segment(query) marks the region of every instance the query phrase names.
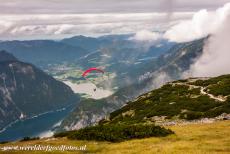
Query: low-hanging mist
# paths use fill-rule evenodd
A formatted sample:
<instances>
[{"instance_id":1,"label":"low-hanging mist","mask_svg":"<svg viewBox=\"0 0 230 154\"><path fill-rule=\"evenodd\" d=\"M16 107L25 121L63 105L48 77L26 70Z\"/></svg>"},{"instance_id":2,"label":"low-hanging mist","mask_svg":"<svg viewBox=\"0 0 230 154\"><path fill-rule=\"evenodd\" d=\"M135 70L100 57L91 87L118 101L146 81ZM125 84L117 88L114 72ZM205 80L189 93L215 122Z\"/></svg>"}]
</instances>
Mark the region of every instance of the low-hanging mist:
<instances>
[{"instance_id":1,"label":"low-hanging mist","mask_svg":"<svg viewBox=\"0 0 230 154\"><path fill-rule=\"evenodd\" d=\"M199 58L195 60L194 64L191 66L189 71L185 73L187 75L197 77L197 76L201 77L208 76L206 77L212 76L216 76L224 74L229 74L230 72L230 60L229 62L230 54L230 42L229 44L230 36L230 3L226 5L225 4L225 8L219 9L220 12L222 9L222 22L217 25L219 25L215 32L212 33L205 44L204 48L203 49L203 53Z\"/></svg>"},{"instance_id":2,"label":"low-hanging mist","mask_svg":"<svg viewBox=\"0 0 230 154\"><path fill-rule=\"evenodd\" d=\"M173 26L168 30L165 32L164 37L174 42L186 42L201 38L206 36L210 34L214 34L217 33L227 18L230 11L230 3L226 3L223 7L219 8L215 11L209 11L206 9L201 10L194 14L192 19L190 20L185 20Z\"/></svg>"}]
</instances>

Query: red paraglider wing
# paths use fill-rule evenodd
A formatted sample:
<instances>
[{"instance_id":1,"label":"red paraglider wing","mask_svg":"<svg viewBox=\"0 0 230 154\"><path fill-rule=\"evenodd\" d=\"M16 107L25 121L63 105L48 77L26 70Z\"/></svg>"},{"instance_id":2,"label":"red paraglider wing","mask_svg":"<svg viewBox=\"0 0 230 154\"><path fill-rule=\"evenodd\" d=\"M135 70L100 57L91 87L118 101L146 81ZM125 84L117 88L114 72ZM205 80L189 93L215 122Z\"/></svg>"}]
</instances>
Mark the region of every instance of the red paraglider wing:
<instances>
[{"instance_id":1,"label":"red paraglider wing","mask_svg":"<svg viewBox=\"0 0 230 154\"><path fill-rule=\"evenodd\" d=\"M100 69L96 68L91 68L87 70L81 75L84 77L86 77L88 73L92 72L90 71L95 71L99 72L104 73L104 71Z\"/></svg>"}]
</instances>

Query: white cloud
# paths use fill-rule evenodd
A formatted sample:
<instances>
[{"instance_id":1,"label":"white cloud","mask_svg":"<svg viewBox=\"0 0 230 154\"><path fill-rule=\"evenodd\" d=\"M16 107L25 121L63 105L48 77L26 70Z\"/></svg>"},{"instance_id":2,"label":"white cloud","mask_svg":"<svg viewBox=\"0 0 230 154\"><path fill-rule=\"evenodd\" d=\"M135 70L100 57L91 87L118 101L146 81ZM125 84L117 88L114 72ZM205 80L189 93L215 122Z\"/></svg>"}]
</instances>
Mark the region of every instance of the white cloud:
<instances>
[{"instance_id":1,"label":"white cloud","mask_svg":"<svg viewBox=\"0 0 230 154\"><path fill-rule=\"evenodd\" d=\"M146 30L140 30L142 31L138 31L134 36L130 38L130 40L143 41L152 42L157 40L161 38L161 34L157 32L153 32Z\"/></svg>"},{"instance_id":2,"label":"white cloud","mask_svg":"<svg viewBox=\"0 0 230 154\"><path fill-rule=\"evenodd\" d=\"M85 83L78 84L72 83L69 81L65 81L64 83L69 86L70 86L72 90L76 93L86 94L89 95L90 98L96 99L100 99L105 98L113 94L113 92L107 89L98 88L97 86L92 83L89 82ZM96 91L93 90L96 89Z\"/></svg>"},{"instance_id":3,"label":"white cloud","mask_svg":"<svg viewBox=\"0 0 230 154\"><path fill-rule=\"evenodd\" d=\"M157 30L165 30L167 27L167 17L166 13L112 13L108 14L58 14L36 14L27 15L29 14L9 15L0 15L0 39L22 39L29 38L27 39L48 38L46 37L54 38L58 38L62 37L66 35L86 35L95 36L107 34L115 34L134 33L143 29L150 30L148 31ZM185 12L181 13L177 13L171 18L175 21L186 19L192 16L192 12Z\"/></svg>"},{"instance_id":4,"label":"white cloud","mask_svg":"<svg viewBox=\"0 0 230 154\"><path fill-rule=\"evenodd\" d=\"M154 75L157 77L153 78L152 83L152 89L156 89L159 88L167 82L172 81L171 77L166 73L164 72L156 72L158 73Z\"/></svg>"},{"instance_id":5,"label":"white cloud","mask_svg":"<svg viewBox=\"0 0 230 154\"><path fill-rule=\"evenodd\" d=\"M222 24L227 14L230 10L230 3L228 3L224 5L224 7L218 9L214 12L209 12L206 10L202 10L194 14L192 20L189 20L183 21L170 28L165 34L164 37L172 41L179 42L181 42L192 41L192 40L207 36L207 35L215 33L219 28Z\"/></svg>"},{"instance_id":6,"label":"white cloud","mask_svg":"<svg viewBox=\"0 0 230 154\"><path fill-rule=\"evenodd\" d=\"M190 18L194 12L201 8L207 8L208 10L212 10L229 0L202 0L204 1L196 0L192 1L182 0L160 0L156 1L150 0L103 0L27 0L0 0L0 39L22 39L55 38L66 37L70 35L80 35L78 34L94 36L108 34L134 33L144 29L149 31L162 30L166 30L169 24Z\"/></svg>"},{"instance_id":7,"label":"white cloud","mask_svg":"<svg viewBox=\"0 0 230 154\"><path fill-rule=\"evenodd\" d=\"M205 45L203 50L203 54L197 59L186 74L190 76L199 77L212 76L216 76L224 74L230 74L230 59L229 61L230 55L230 42L229 44L230 36L230 4L226 4L225 7L218 10L217 13L221 19L218 19L222 21L221 23L210 38L208 40Z\"/></svg>"}]
</instances>

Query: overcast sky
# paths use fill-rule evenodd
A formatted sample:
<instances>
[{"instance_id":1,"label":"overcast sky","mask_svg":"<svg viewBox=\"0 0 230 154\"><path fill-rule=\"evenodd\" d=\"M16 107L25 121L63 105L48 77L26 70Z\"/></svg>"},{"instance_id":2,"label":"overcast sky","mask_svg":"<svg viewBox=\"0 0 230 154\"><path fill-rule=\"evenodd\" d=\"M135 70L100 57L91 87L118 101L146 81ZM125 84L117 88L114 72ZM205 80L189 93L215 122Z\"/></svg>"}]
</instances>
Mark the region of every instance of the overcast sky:
<instances>
[{"instance_id":1,"label":"overcast sky","mask_svg":"<svg viewBox=\"0 0 230 154\"><path fill-rule=\"evenodd\" d=\"M172 24L181 20L191 19L193 13L201 9L206 9L212 11L230 1L230 0L153 0L0 0L0 39L16 39L57 38L69 35L87 35L94 36L106 34L115 34L136 32L142 30L164 30Z\"/></svg>"},{"instance_id":2,"label":"overcast sky","mask_svg":"<svg viewBox=\"0 0 230 154\"><path fill-rule=\"evenodd\" d=\"M8 13L6 14L18 13L49 13L92 13L125 12L163 12L172 9L176 11L195 11L203 8L212 9L219 7L230 0L0 0L0 13Z\"/></svg>"}]
</instances>

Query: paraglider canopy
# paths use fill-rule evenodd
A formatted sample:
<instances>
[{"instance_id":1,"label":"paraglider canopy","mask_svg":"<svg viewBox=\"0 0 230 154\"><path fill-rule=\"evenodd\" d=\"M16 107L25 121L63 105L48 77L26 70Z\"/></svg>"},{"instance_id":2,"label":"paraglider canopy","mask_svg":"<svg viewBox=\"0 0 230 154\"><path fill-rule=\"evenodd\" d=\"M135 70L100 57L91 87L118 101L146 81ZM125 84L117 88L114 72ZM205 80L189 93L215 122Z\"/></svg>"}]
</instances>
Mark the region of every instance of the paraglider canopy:
<instances>
[{"instance_id":1,"label":"paraglider canopy","mask_svg":"<svg viewBox=\"0 0 230 154\"><path fill-rule=\"evenodd\" d=\"M85 77L91 72L94 71L96 71L104 74L104 71L98 68L89 68L89 69L84 72L83 72L82 76Z\"/></svg>"}]
</instances>

